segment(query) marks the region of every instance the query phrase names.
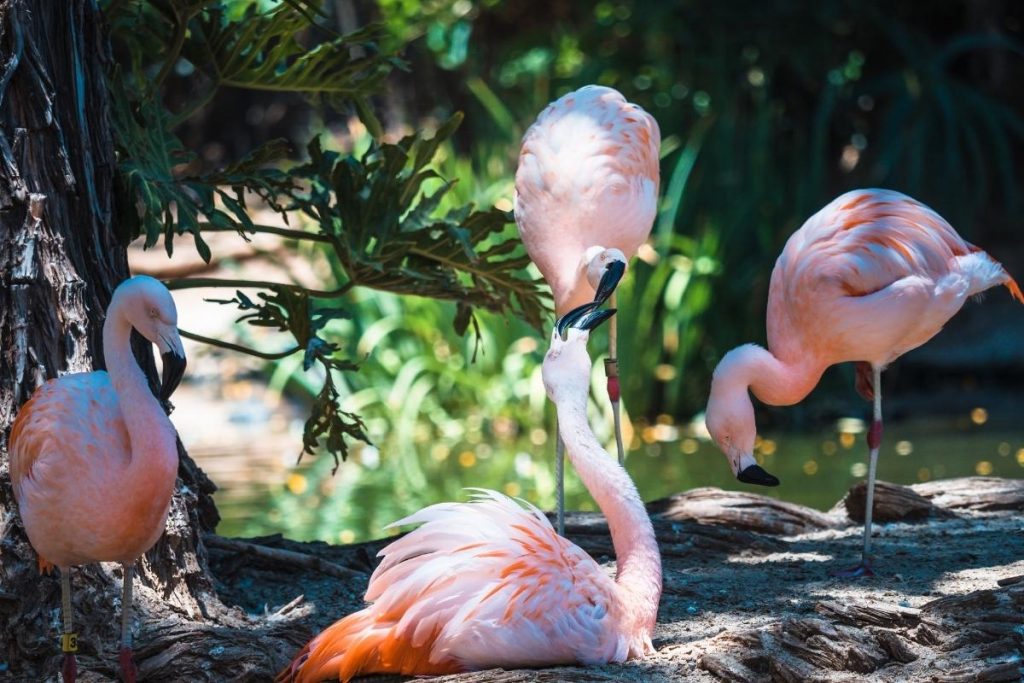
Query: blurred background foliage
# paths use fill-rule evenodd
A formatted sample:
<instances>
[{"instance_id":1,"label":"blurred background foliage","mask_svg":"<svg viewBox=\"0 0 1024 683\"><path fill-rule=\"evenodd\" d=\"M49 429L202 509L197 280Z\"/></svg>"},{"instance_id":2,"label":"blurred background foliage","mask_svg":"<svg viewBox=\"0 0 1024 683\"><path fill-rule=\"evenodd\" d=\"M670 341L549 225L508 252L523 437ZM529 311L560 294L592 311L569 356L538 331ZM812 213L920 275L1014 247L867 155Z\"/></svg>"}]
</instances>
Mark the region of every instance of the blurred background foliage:
<instances>
[{"instance_id":1,"label":"blurred background foliage","mask_svg":"<svg viewBox=\"0 0 1024 683\"><path fill-rule=\"evenodd\" d=\"M764 342L764 303L773 262L788 235L832 197L854 187L885 186L906 192L936 208L969 240L983 244L1013 271L1024 262L1018 230L1024 120L1022 6L1001 0L935 2L750 0L728 2L457 0L332 0L291 3L316 13L320 28L297 33L304 50L349 34L348 57L373 54L387 75L351 97L310 99L301 93L228 87L209 93L188 59L178 60L166 75L164 103L198 99L174 123L175 134L195 153L194 168L211 170L241 160L271 139L289 139L294 159L303 159L307 141L320 134L361 155L375 136L391 142L419 128L436 129L458 110L466 114L459 132L440 142L430 168L449 185L435 204L439 216L470 204L508 213L519 139L547 102L588 82L613 86L654 114L662 129L662 197L651 241L641 252L622 288L620 318L624 404L631 417L631 449L652 455L632 469L646 497L693 485L727 482L725 465L709 456L706 469L679 465L677 454L705 453L689 420L702 410L711 372L724 351L744 341ZM421 504L454 497L463 483L502 487L547 506L553 502L545 454L550 417L537 374L546 334L512 312L476 315L475 334L463 335L452 303L356 288L343 297L347 315L325 323L322 339L362 366L337 381L339 407L362 416L372 446L356 447L357 462L330 480L331 462L319 462L284 485L271 513L295 535L336 540L339 528L361 538ZM805 407L764 413L764 426L818 428L828 420L865 410L852 391L852 371L832 372ZM826 470L827 457L848 447L834 434L808 440L789 465L795 476L827 478L830 501L857 475L848 463ZM323 378L302 369L301 357L268 361L271 387L294 396L316 397ZM350 274L327 243L296 244L337 283ZM269 0L217 2L228 17L242 20L283 6ZM1024 462L1012 433L988 444L1009 464L981 468L1008 474ZM894 480L926 479L919 462L889 476ZM969 457L959 466L943 464L943 474L981 472ZM572 487L569 504L583 505L582 491ZM500 239L514 239L514 229L506 221ZM592 347L596 359L603 352L601 335ZM592 406L597 423L604 408L600 400ZM664 458L652 450L667 442Z\"/></svg>"}]
</instances>

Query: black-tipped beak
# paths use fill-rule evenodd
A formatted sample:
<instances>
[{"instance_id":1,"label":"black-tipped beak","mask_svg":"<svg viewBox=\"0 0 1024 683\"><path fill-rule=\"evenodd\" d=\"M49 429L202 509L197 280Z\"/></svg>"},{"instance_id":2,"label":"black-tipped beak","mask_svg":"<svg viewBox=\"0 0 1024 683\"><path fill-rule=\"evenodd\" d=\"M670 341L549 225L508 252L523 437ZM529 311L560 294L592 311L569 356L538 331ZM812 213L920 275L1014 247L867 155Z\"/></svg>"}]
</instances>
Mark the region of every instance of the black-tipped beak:
<instances>
[{"instance_id":1,"label":"black-tipped beak","mask_svg":"<svg viewBox=\"0 0 1024 683\"><path fill-rule=\"evenodd\" d=\"M594 299L595 303L602 304L608 299L615 290L624 275L626 268L626 264L621 261L616 260L608 263L605 271L598 285Z\"/></svg>"},{"instance_id":2,"label":"black-tipped beak","mask_svg":"<svg viewBox=\"0 0 1024 683\"><path fill-rule=\"evenodd\" d=\"M160 398L165 401L169 399L179 384L184 374L186 366L186 359L172 351L169 351L162 354L162 380L160 392Z\"/></svg>"},{"instance_id":3,"label":"black-tipped beak","mask_svg":"<svg viewBox=\"0 0 1024 683\"><path fill-rule=\"evenodd\" d=\"M780 482L778 478L770 474L758 465L751 465L740 471L737 476L738 480L745 483L771 487L778 486Z\"/></svg>"},{"instance_id":4,"label":"black-tipped beak","mask_svg":"<svg viewBox=\"0 0 1024 683\"><path fill-rule=\"evenodd\" d=\"M601 309L594 310L582 317L574 326L578 328L589 332L595 329L616 314L616 309Z\"/></svg>"},{"instance_id":5,"label":"black-tipped beak","mask_svg":"<svg viewBox=\"0 0 1024 683\"><path fill-rule=\"evenodd\" d=\"M555 323L559 335L563 337L569 328L575 328L589 332L598 327L616 313L616 309L598 309L599 302L591 302L571 310Z\"/></svg>"},{"instance_id":6,"label":"black-tipped beak","mask_svg":"<svg viewBox=\"0 0 1024 683\"><path fill-rule=\"evenodd\" d=\"M557 331L560 336L564 337L567 330L571 327L578 326L578 323L595 310L601 304L598 302L592 302L583 305L571 310L558 320L555 325Z\"/></svg>"}]
</instances>

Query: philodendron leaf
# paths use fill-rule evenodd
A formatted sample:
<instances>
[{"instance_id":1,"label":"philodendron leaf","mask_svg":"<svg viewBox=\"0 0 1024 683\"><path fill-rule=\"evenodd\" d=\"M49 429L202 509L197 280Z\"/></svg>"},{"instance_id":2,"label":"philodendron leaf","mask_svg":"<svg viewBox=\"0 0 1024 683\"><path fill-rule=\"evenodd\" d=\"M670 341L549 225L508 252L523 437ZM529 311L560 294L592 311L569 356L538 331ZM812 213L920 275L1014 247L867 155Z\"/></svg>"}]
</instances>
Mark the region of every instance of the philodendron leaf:
<instances>
[{"instance_id":1,"label":"philodendron leaf","mask_svg":"<svg viewBox=\"0 0 1024 683\"><path fill-rule=\"evenodd\" d=\"M525 274L528 259L511 226L511 214L496 209L479 210L467 205L444 210L442 206L453 181L438 178L436 170L430 166L441 144L452 135L463 118L459 113L441 125L432 136L408 136L396 143L374 142L362 156L344 156L324 151L318 139L309 143L309 162L295 169L295 174L309 190L293 198L306 215L318 221L321 231L339 238L331 246L345 274L355 284L392 292L455 301L459 306L455 329L466 332L474 307L520 316L540 328L545 308L540 282Z\"/></svg>"}]
</instances>

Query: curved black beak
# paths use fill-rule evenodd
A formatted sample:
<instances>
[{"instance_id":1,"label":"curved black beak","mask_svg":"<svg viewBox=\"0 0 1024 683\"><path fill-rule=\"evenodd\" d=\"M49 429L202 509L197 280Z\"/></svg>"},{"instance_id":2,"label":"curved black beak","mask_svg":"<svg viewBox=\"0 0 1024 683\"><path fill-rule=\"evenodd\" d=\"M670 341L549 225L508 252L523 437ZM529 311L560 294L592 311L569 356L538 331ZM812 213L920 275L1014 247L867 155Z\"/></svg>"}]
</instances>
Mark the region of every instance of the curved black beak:
<instances>
[{"instance_id":1,"label":"curved black beak","mask_svg":"<svg viewBox=\"0 0 1024 683\"><path fill-rule=\"evenodd\" d=\"M594 302L601 304L607 300L615 290L624 275L626 268L626 264L616 260L608 263L596 290Z\"/></svg>"},{"instance_id":2,"label":"curved black beak","mask_svg":"<svg viewBox=\"0 0 1024 683\"><path fill-rule=\"evenodd\" d=\"M177 354L173 351L169 351L162 354L162 381L160 391L160 398L165 401L169 399L179 384L185 371L186 365L186 358Z\"/></svg>"},{"instance_id":3,"label":"curved black beak","mask_svg":"<svg viewBox=\"0 0 1024 683\"><path fill-rule=\"evenodd\" d=\"M758 465L751 465L740 471L737 475L738 480L745 483L771 487L778 486L780 482L778 478L770 474Z\"/></svg>"},{"instance_id":4,"label":"curved black beak","mask_svg":"<svg viewBox=\"0 0 1024 683\"><path fill-rule=\"evenodd\" d=\"M582 330L591 331L616 314L616 309L598 309L600 302L595 301L583 305L571 310L556 322L556 330L562 338L571 326Z\"/></svg>"}]
</instances>

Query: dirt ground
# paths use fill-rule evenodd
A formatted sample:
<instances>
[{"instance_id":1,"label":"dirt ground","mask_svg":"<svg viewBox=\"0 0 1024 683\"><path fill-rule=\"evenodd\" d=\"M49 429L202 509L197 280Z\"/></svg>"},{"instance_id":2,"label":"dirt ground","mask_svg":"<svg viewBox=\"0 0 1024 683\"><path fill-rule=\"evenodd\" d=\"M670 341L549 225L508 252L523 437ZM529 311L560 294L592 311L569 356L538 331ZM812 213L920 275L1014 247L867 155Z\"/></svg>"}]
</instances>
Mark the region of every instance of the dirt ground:
<instances>
[{"instance_id":1,"label":"dirt ground","mask_svg":"<svg viewBox=\"0 0 1024 683\"><path fill-rule=\"evenodd\" d=\"M703 488L650 504L663 555L664 589L654 641L658 653L648 660L594 668L567 667L533 671L487 671L435 679L448 682L513 681L1024 681L1024 481L974 477L906 487L881 486L875 515L889 521L875 525L875 577L839 580L829 573L859 560L862 527L848 516L863 509L862 490L856 489L829 514L749 494ZM210 544L211 564L223 598L300 639L358 607L376 552L385 542L336 547L267 538L238 546ZM566 535L613 570L614 556L602 516L594 514L569 515ZM289 551L305 558L299 568Z\"/></svg>"}]
</instances>

